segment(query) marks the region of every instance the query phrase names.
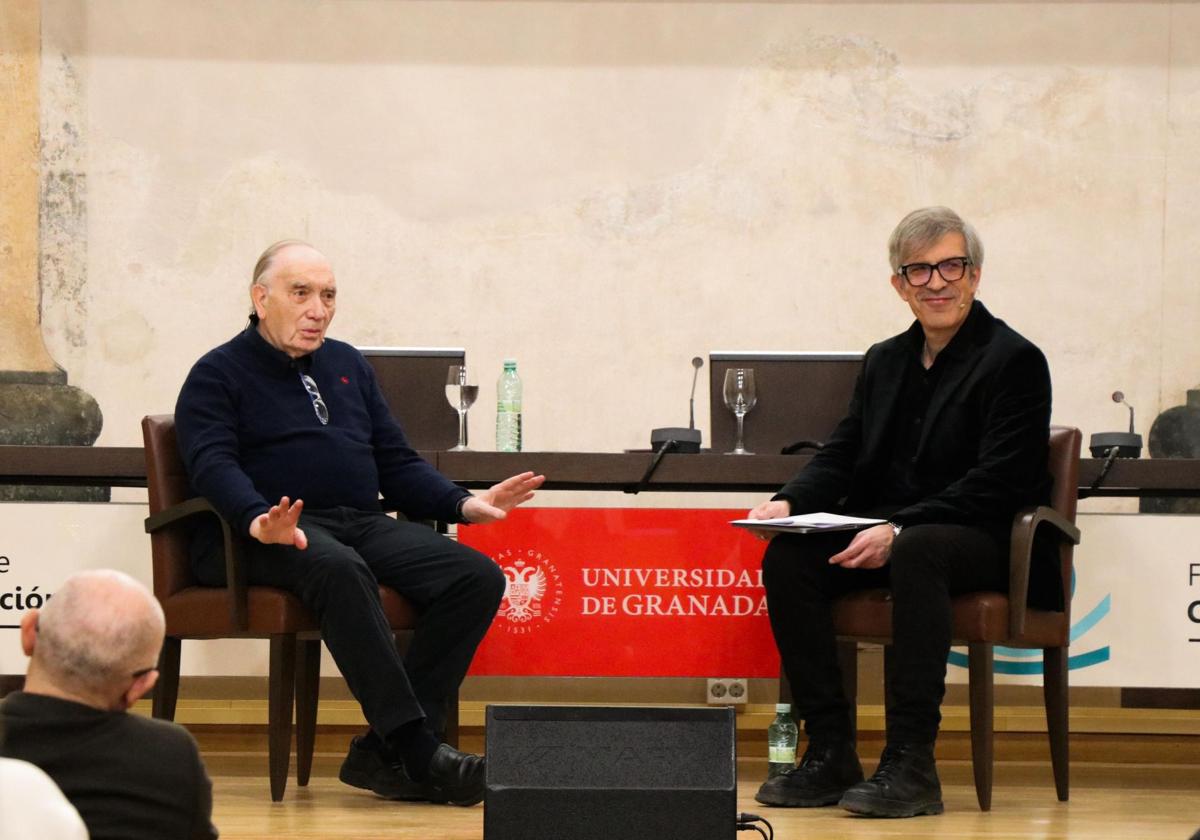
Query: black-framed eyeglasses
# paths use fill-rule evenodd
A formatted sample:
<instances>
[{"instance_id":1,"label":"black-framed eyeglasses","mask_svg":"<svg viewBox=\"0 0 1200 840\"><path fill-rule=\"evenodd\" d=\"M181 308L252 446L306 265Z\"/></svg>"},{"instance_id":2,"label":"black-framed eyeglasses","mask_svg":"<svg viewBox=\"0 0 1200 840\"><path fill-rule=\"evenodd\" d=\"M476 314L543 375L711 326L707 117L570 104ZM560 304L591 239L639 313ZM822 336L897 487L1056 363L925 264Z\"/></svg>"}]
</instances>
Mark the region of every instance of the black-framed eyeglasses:
<instances>
[{"instance_id":1,"label":"black-framed eyeglasses","mask_svg":"<svg viewBox=\"0 0 1200 840\"><path fill-rule=\"evenodd\" d=\"M315 382L311 376L301 373L300 378L312 401L315 412L318 419L322 425L327 425L329 421L329 412L327 406L322 398L318 388Z\"/></svg>"},{"instance_id":2,"label":"black-framed eyeglasses","mask_svg":"<svg viewBox=\"0 0 1200 840\"><path fill-rule=\"evenodd\" d=\"M972 261L966 257L953 257L941 261L935 264L925 263L912 263L900 266L899 272L911 286L922 286L929 283L935 270L947 283L959 281L966 272L968 266L972 265Z\"/></svg>"}]
</instances>

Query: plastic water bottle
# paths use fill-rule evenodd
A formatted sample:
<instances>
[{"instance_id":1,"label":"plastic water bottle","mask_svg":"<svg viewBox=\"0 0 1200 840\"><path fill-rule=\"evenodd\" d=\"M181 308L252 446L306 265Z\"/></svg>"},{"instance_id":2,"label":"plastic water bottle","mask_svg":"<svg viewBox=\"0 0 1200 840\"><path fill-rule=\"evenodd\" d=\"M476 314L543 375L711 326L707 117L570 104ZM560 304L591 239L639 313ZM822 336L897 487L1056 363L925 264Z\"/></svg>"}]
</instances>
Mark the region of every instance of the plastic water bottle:
<instances>
[{"instance_id":1,"label":"plastic water bottle","mask_svg":"<svg viewBox=\"0 0 1200 840\"><path fill-rule=\"evenodd\" d=\"M496 447L499 452L518 452L522 450L522 384L516 369L516 359L505 359L503 363L503 372L498 381L497 390Z\"/></svg>"},{"instance_id":2,"label":"plastic water bottle","mask_svg":"<svg viewBox=\"0 0 1200 840\"><path fill-rule=\"evenodd\" d=\"M776 718L768 728L768 740L769 758L768 777L775 776L792 769L795 765L798 736L798 728L792 717L790 704L776 704Z\"/></svg>"}]
</instances>

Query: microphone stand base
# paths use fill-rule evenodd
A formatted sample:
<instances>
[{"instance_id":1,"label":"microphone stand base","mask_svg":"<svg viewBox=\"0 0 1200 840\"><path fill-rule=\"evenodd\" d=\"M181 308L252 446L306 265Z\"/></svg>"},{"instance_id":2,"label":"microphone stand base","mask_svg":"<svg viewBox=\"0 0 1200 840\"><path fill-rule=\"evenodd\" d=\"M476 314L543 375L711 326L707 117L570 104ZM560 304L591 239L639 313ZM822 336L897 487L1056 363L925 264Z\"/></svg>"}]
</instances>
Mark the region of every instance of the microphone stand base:
<instances>
[{"instance_id":1,"label":"microphone stand base","mask_svg":"<svg viewBox=\"0 0 1200 840\"><path fill-rule=\"evenodd\" d=\"M701 445L701 430L679 427L654 428L651 432L651 450L655 452L660 451L668 441L675 441L671 451L681 453L699 453Z\"/></svg>"},{"instance_id":2,"label":"microphone stand base","mask_svg":"<svg viewBox=\"0 0 1200 840\"><path fill-rule=\"evenodd\" d=\"M1115 457L1126 458L1140 458L1142 446L1141 434L1122 432L1102 432L1091 435L1089 442L1089 448L1093 458L1106 458L1112 449L1116 449Z\"/></svg>"}]
</instances>

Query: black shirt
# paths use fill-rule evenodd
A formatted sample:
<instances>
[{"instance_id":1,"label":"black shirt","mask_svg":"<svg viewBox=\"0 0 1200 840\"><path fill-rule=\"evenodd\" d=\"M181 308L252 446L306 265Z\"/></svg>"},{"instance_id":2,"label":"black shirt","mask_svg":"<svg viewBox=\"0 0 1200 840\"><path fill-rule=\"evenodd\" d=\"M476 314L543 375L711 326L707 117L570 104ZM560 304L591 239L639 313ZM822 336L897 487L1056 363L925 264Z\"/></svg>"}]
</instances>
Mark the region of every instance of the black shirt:
<instances>
[{"instance_id":1,"label":"black shirt","mask_svg":"<svg viewBox=\"0 0 1200 840\"><path fill-rule=\"evenodd\" d=\"M922 362L924 343L922 339L913 343L911 357L904 366L903 382L895 409L895 421L892 428L888 464L878 488L879 501L882 506L904 507L920 500L924 494L920 478L915 468L917 461L916 455L923 431L931 399L945 367L944 353L951 350L949 346L936 356L930 368L926 369Z\"/></svg>"},{"instance_id":2,"label":"black shirt","mask_svg":"<svg viewBox=\"0 0 1200 840\"><path fill-rule=\"evenodd\" d=\"M14 691L0 705L4 734L0 754L32 763L49 775L82 817L92 840L214 840L219 834L211 822L212 798L211 785L192 735L178 725L125 712L107 711L45 695Z\"/></svg>"}]
</instances>

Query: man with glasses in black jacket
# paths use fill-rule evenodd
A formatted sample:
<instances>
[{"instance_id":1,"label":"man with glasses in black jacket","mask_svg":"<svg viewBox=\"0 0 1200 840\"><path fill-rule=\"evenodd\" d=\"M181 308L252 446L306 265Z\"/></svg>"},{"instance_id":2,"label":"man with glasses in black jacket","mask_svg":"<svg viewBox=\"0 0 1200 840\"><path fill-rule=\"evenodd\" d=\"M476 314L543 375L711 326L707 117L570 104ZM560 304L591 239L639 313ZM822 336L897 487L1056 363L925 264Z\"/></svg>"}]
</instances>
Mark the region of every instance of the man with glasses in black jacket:
<instances>
[{"instance_id":1,"label":"man with glasses in black jacket","mask_svg":"<svg viewBox=\"0 0 1200 840\"><path fill-rule=\"evenodd\" d=\"M984 250L975 230L947 207L929 207L909 213L897 226L889 242L892 287L917 318L906 332L870 347L846 417L808 465L770 500L755 507L748 516L761 519L827 510L880 518L886 522L857 532L774 536L762 564L771 625L810 744L798 767L764 782L756 798L766 804L793 808L838 804L857 814L898 817L942 813L943 805L934 756L951 634L951 596L977 590L1006 591L1009 531L1017 509L1048 500L1047 454L1052 384L1042 351L996 318L977 300ZM866 781L853 744L852 709L843 691L830 606L839 593L874 587L890 588L893 600L893 662L888 674L887 743L874 776ZM1061 608L1061 585L1051 557L1038 556L1031 571L1030 597L1050 608Z\"/></svg>"},{"instance_id":2,"label":"man with glasses in black jacket","mask_svg":"<svg viewBox=\"0 0 1200 840\"><path fill-rule=\"evenodd\" d=\"M380 494L409 519L472 523L494 522L531 497L544 478L523 472L475 496L455 485L413 451L383 399L369 363L351 345L325 337L337 304L337 287L330 261L308 243L288 239L270 246L258 259L251 281L252 321L242 333L200 358L189 374L177 402L175 417L180 449L192 485L248 542L248 582L291 589L318 618L324 640L370 724L369 732L353 740L339 776L342 781L391 799L474 805L484 797L484 761L442 743L446 702L462 680L504 594L504 576L489 558L416 522L395 519L382 512ZM379 602L378 584L393 587L416 605L420 615L409 652L402 661ZM207 585L225 585L218 528L212 523L193 538L193 569Z\"/></svg>"}]
</instances>

